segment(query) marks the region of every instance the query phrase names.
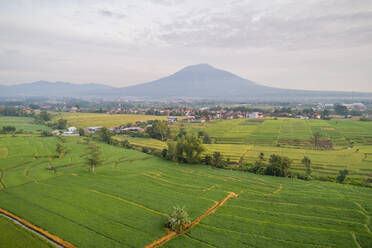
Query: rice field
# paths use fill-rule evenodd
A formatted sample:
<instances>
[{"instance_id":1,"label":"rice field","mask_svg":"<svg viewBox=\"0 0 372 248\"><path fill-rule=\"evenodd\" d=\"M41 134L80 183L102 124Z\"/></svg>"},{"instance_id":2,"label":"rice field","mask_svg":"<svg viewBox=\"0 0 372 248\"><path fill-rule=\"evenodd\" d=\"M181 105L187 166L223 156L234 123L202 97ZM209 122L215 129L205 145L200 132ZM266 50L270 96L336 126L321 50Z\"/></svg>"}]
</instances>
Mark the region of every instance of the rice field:
<instances>
[{"instance_id":1,"label":"rice field","mask_svg":"<svg viewBox=\"0 0 372 248\"><path fill-rule=\"evenodd\" d=\"M55 158L55 144L60 141L54 137L8 137L0 138L0 146L8 149L7 158L2 158L0 167L4 174L2 179L3 187L0 193L0 207L15 214L79 247L145 247L166 234L164 227L169 213L174 205L185 206L192 220L202 215L217 202L221 202L231 191L240 196L229 199L190 230L165 243L162 247L329 247L366 248L372 245L371 223L372 207L372 193L371 189L330 183L261 176L248 173L215 169L201 165L180 165L133 150L101 144L103 164L98 167L95 174L88 171L83 158L86 146L79 137L68 137L63 144L71 150L62 158ZM57 168L55 172L46 169L51 165ZM43 247L36 242L32 247Z\"/></svg>"},{"instance_id":2,"label":"rice field","mask_svg":"<svg viewBox=\"0 0 372 248\"><path fill-rule=\"evenodd\" d=\"M226 159L228 158L233 162L238 162L242 156L245 162L252 163L256 161L259 154L263 152L267 158L272 154L287 156L293 160L292 171L297 173L304 174L305 168L301 161L304 156L308 156L312 161L312 165L313 175L322 176L336 177L341 169L348 169L350 172L350 177L359 179L372 178L372 144L368 141L372 134L372 123L369 123L352 120L333 120L329 121L319 120L279 119L277 119L279 120L269 119L259 122L245 119L225 120L220 120L202 123L188 123L172 126L172 134L174 135L178 133L179 128L184 128L187 132L196 133L199 131L207 132L214 142L213 144L205 144L206 151L205 154L211 154L214 152L220 152ZM167 148L167 144L158 140L143 138L127 138L130 143L136 146L143 146L156 149L162 149ZM317 132L321 134L321 139L326 139L331 141L334 148L331 150L321 150L313 148L312 141L313 134ZM124 139L120 135L118 139Z\"/></svg>"},{"instance_id":3,"label":"rice field","mask_svg":"<svg viewBox=\"0 0 372 248\"><path fill-rule=\"evenodd\" d=\"M53 246L33 233L17 225L10 220L0 215L0 246L2 247L21 248L28 247L32 247L49 248Z\"/></svg>"},{"instance_id":4,"label":"rice field","mask_svg":"<svg viewBox=\"0 0 372 248\"><path fill-rule=\"evenodd\" d=\"M30 117L14 117L4 116L0 116L0 131L3 126L12 126L16 127L16 131L23 130L23 131L32 132L39 132L43 130L50 130L50 128L46 126L42 125L36 125L34 122L34 118Z\"/></svg>"},{"instance_id":5,"label":"rice field","mask_svg":"<svg viewBox=\"0 0 372 248\"><path fill-rule=\"evenodd\" d=\"M164 120L167 118L164 116L138 115L132 114L109 114L97 113L99 114L93 113L72 113L63 112L59 113L53 113L53 122L59 119L63 119L67 120L69 126L75 126L79 128L84 128L90 126L103 126L109 128L116 127L121 125L130 123L134 124L138 121L143 121L159 119Z\"/></svg>"}]
</instances>

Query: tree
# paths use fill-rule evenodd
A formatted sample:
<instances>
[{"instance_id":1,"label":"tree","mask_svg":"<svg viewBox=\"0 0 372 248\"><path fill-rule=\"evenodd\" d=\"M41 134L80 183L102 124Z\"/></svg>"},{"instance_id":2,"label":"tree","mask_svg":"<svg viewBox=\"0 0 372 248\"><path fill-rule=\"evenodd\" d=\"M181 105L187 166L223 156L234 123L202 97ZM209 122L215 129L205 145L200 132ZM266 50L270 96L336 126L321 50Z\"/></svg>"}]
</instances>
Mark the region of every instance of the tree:
<instances>
[{"instance_id":1,"label":"tree","mask_svg":"<svg viewBox=\"0 0 372 248\"><path fill-rule=\"evenodd\" d=\"M217 168L222 168L224 167L226 163L223 158L223 155L219 152L214 152L212 156L211 163L211 165Z\"/></svg>"},{"instance_id":2,"label":"tree","mask_svg":"<svg viewBox=\"0 0 372 248\"><path fill-rule=\"evenodd\" d=\"M5 133L12 133L16 131L16 127L14 126L3 126L2 129L2 131L0 132Z\"/></svg>"},{"instance_id":3,"label":"tree","mask_svg":"<svg viewBox=\"0 0 372 248\"><path fill-rule=\"evenodd\" d=\"M80 128L79 131L79 135L81 136L85 136L85 132L83 128Z\"/></svg>"},{"instance_id":4,"label":"tree","mask_svg":"<svg viewBox=\"0 0 372 248\"><path fill-rule=\"evenodd\" d=\"M34 110L36 109L40 109L40 106L36 104L30 104L29 107L30 108Z\"/></svg>"},{"instance_id":5,"label":"tree","mask_svg":"<svg viewBox=\"0 0 372 248\"><path fill-rule=\"evenodd\" d=\"M206 154L204 158L204 163L207 165L211 165L212 163L212 157L208 154Z\"/></svg>"},{"instance_id":6,"label":"tree","mask_svg":"<svg viewBox=\"0 0 372 248\"><path fill-rule=\"evenodd\" d=\"M100 140L106 143L110 144L111 142L111 138L113 135L113 133L105 127L103 127L98 133Z\"/></svg>"},{"instance_id":7,"label":"tree","mask_svg":"<svg viewBox=\"0 0 372 248\"><path fill-rule=\"evenodd\" d=\"M59 158L65 157L63 156L66 154L68 150L66 147L59 143L57 143L56 147L56 151L58 154Z\"/></svg>"},{"instance_id":8,"label":"tree","mask_svg":"<svg viewBox=\"0 0 372 248\"><path fill-rule=\"evenodd\" d=\"M320 139L321 135L319 132L315 132L313 135L313 137L312 141L315 147L318 147L320 143Z\"/></svg>"},{"instance_id":9,"label":"tree","mask_svg":"<svg viewBox=\"0 0 372 248\"><path fill-rule=\"evenodd\" d=\"M202 138L204 144L209 144L211 143L211 139L208 134L207 132L203 131L199 131L198 133L198 137L201 138Z\"/></svg>"},{"instance_id":10,"label":"tree","mask_svg":"<svg viewBox=\"0 0 372 248\"><path fill-rule=\"evenodd\" d=\"M167 222L166 226L173 231L178 233L186 229L187 227L191 222L187 212L185 211L184 207L179 207L175 206L174 208L173 206L173 211L170 215Z\"/></svg>"},{"instance_id":11,"label":"tree","mask_svg":"<svg viewBox=\"0 0 372 248\"><path fill-rule=\"evenodd\" d=\"M262 153L261 151L259 155L259 160L262 161L264 161L265 160L264 155L263 151Z\"/></svg>"},{"instance_id":12,"label":"tree","mask_svg":"<svg viewBox=\"0 0 372 248\"><path fill-rule=\"evenodd\" d=\"M302 162L302 165L303 163L306 169L306 173L309 177L311 175L312 171L311 166L311 162L310 158L309 158L306 156L304 156L304 157L301 162Z\"/></svg>"},{"instance_id":13,"label":"tree","mask_svg":"<svg viewBox=\"0 0 372 248\"><path fill-rule=\"evenodd\" d=\"M205 150L203 145L201 139L192 134L188 134L176 139L178 140L177 141L169 142L168 145L168 150L167 155L168 159L170 159L179 162L192 163L196 163L200 162L201 157L201 153Z\"/></svg>"},{"instance_id":14,"label":"tree","mask_svg":"<svg viewBox=\"0 0 372 248\"><path fill-rule=\"evenodd\" d=\"M93 173L95 173L95 169L98 165L102 164L102 162L100 158L100 148L96 143L92 142L88 142L87 152L86 156L86 160L87 164Z\"/></svg>"},{"instance_id":15,"label":"tree","mask_svg":"<svg viewBox=\"0 0 372 248\"><path fill-rule=\"evenodd\" d=\"M338 181L336 182L342 183L344 182L346 178L349 173L350 172L346 169L342 170L341 171L340 169L339 174L336 179Z\"/></svg>"},{"instance_id":16,"label":"tree","mask_svg":"<svg viewBox=\"0 0 372 248\"><path fill-rule=\"evenodd\" d=\"M336 114L341 115L347 115L348 111L347 107L343 105L339 104L335 105L334 109Z\"/></svg>"},{"instance_id":17,"label":"tree","mask_svg":"<svg viewBox=\"0 0 372 248\"><path fill-rule=\"evenodd\" d=\"M322 111L321 114L321 119L325 120L323 119L329 119L330 112L328 112L330 111L326 109Z\"/></svg>"},{"instance_id":18,"label":"tree","mask_svg":"<svg viewBox=\"0 0 372 248\"><path fill-rule=\"evenodd\" d=\"M289 174L289 169L291 165L292 161L287 157L276 155L274 154L270 156L269 162L269 166L267 166L265 173L265 174L270 175L283 177L287 177Z\"/></svg>"},{"instance_id":19,"label":"tree","mask_svg":"<svg viewBox=\"0 0 372 248\"><path fill-rule=\"evenodd\" d=\"M51 115L46 111L42 111L38 114L40 115L38 115L40 120L46 122L46 121L50 121L51 119Z\"/></svg>"},{"instance_id":20,"label":"tree","mask_svg":"<svg viewBox=\"0 0 372 248\"><path fill-rule=\"evenodd\" d=\"M57 127L56 125L57 129L66 129L67 127L67 120L63 119L59 119L57 122Z\"/></svg>"},{"instance_id":21,"label":"tree","mask_svg":"<svg viewBox=\"0 0 372 248\"><path fill-rule=\"evenodd\" d=\"M159 139L163 141L167 140L170 134L170 131L168 125L166 121L155 120L154 122L153 120L152 126L147 128L146 131L151 138Z\"/></svg>"}]
</instances>

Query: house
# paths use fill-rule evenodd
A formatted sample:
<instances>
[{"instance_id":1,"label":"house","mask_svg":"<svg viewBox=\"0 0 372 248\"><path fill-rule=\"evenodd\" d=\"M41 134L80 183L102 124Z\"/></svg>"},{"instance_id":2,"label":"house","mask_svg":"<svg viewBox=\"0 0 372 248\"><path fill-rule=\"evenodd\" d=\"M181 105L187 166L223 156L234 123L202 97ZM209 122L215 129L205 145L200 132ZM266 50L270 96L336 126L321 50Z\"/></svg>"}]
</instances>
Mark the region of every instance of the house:
<instances>
[{"instance_id":1,"label":"house","mask_svg":"<svg viewBox=\"0 0 372 248\"><path fill-rule=\"evenodd\" d=\"M99 131L104 127L100 126L97 126L95 127L90 127L84 128L84 132L87 133L95 133Z\"/></svg>"},{"instance_id":2,"label":"house","mask_svg":"<svg viewBox=\"0 0 372 248\"><path fill-rule=\"evenodd\" d=\"M258 112L252 112L248 114L248 118L260 118L260 113Z\"/></svg>"},{"instance_id":3,"label":"house","mask_svg":"<svg viewBox=\"0 0 372 248\"><path fill-rule=\"evenodd\" d=\"M66 130L68 131L63 132L62 135L63 136L80 136L80 134L78 132L76 127L70 127Z\"/></svg>"},{"instance_id":4,"label":"house","mask_svg":"<svg viewBox=\"0 0 372 248\"><path fill-rule=\"evenodd\" d=\"M178 119L179 118L170 116L168 117L167 118L167 122L170 122L174 123L178 121Z\"/></svg>"},{"instance_id":5,"label":"house","mask_svg":"<svg viewBox=\"0 0 372 248\"><path fill-rule=\"evenodd\" d=\"M53 133L52 134L55 136L59 136L61 134L60 130L55 130L51 132Z\"/></svg>"}]
</instances>

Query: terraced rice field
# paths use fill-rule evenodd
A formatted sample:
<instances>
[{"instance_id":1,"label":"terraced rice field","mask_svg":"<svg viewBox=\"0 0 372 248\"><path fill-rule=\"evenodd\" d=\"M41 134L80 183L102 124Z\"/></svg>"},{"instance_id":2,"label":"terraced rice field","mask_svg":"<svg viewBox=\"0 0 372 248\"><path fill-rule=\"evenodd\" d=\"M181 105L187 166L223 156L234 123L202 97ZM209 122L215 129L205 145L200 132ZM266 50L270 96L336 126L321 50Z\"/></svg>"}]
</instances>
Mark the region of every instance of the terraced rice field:
<instances>
[{"instance_id":1,"label":"terraced rice field","mask_svg":"<svg viewBox=\"0 0 372 248\"><path fill-rule=\"evenodd\" d=\"M277 120L269 119L262 122L251 121L244 119L236 119L234 120L222 120L198 124L194 123L187 123L182 126L189 132L196 133L201 130L206 132L215 140L215 144L205 144L206 150L206 154L211 154L216 151L222 153L225 158L229 158L233 162L238 162L242 156L246 162L253 163L257 160L258 155L263 152L267 158L272 154L277 154L287 156L293 160L292 172L304 173L305 169L301 161L304 156L308 156L312 161L312 167L314 175L336 177L341 169L349 169L351 178L372 178L372 145L368 143L369 138L372 133L372 123L368 123L351 120L334 120L330 121L318 120L280 119ZM144 146L157 149L163 149L167 147L166 142L162 142L158 140L142 138L128 138L131 144L138 146ZM334 150L317 150L312 147L311 139L316 132L320 133L322 139L330 139L334 146ZM176 134L181 126L178 125L172 128L172 133ZM348 147L353 144L352 148Z\"/></svg>"},{"instance_id":2,"label":"terraced rice field","mask_svg":"<svg viewBox=\"0 0 372 248\"><path fill-rule=\"evenodd\" d=\"M34 122L34 118L30 117L16 117L0 116L0 129L4 126L15 126L17 131L21 130L29 132L38 132L44 130L50 130L50 128L46 126L42 125L36 125Z\"/></svg>"},{"instance_id":3,"label":"terraced rice field","mask_svg":"<svg viewBox=\"0 0 372 248\"><path fill-rule=\"evenodd\" d=\"M166 247L329 247L366 248L372 245L371 223L372 209L372 193L370 189L345 185L261 176L245 173L215 169L201 165L181 165L132 150L101 144L104 164L96 169L96 175L89 172L85 166L83 156L86 148L79 137L66 138L64 145L71 149L64 158L52 158L58 138L18 137L2 137L0 141L1 147L7 147L9 152L7 158L1 160L1 169L5 171L3 179L4 188L0 191L0 207L15 214L79 247L144 247L167 234L164 227L173 205L185 206L192 220L196 220L214 206L219 205L188 232L177 236L162 245ZM50 164L57 168L56 173L46 169ZM223 201L232 192L239 195ZM43 247L36 243L31 247Z\"/></svg>"},{"instance_id":4,"label":"terraced rice field","mask_svg":"<svg viewBox=\"0 0 372 248\"><path fill-rule=\"evenodd\" d=\"M68 121L68 125L83 128L90 126L104 126L108 128L115 127L125 124L131 123L134 124L138 121L143 121L159 119L164 120L167 118L164 116L138 115L130 114L104 114L98 113L100 114L90 113L68 113L65 112L61 113L53 113L53 121L60 119L64 119Z\"/></svg>"}]
</instances>

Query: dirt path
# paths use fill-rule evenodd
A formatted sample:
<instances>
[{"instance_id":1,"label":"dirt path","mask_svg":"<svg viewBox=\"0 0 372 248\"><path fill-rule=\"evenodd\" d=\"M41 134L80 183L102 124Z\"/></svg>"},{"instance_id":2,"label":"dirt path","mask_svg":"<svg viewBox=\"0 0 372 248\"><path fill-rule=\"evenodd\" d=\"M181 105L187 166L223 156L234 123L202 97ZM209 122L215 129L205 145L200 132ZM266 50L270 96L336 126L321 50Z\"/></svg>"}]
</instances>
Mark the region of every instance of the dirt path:
<instances>
[{"instance_id":1,"label":"dirt path","mask_svg":"<svg viewBox=\"0 0 372 248\"><path fill-rule=\"evenodd\" d=\"M95 190L89 190L92 192L103 195L107 197L108 197L124 202L129 204L146 210L153 213L164 216L168 217L168 215L164 213L158 211L147 207L143 205L139 204L135 202L130 201L120 197L112 195Z\"/></svg>"},{"instance_id":2,"label":"dirt path","mask_svg":"<svg viewBox=\"0 0 372 248\"><path fill-rule=\"evenodd\" d=\"M229 199L233 197L236 198L243 192L241 192L237 194L233 192L229 192L229 193L221 202L217 202L210 208L200 216L191 223L185 230L180 233L173 232L171 231L159 239L146 246L145 248L154 248L159 246L169 241L174 238L187 232L191 229L196 225L200 223L203 219L214 212L220 207L224 205Z\"/></svg>"},{"instance_id":3,"label":"dirt path","mask_svg":"<svg viewBox=\"0 0 372 248\"><path fill-rule=\"evenodd\" d=\"M52 234L47 231L42 229L23 219L1 208L0 209L0 213L4 215L14 221L15 221L28 229L37 233L41 235L42 237L47 239L60 246L68 248L75 248L75 246L70 243L66 241L65 241L57 236Z\"/></svg>"},{"instance_id":4,"label":"dirt path","mask_svg":"<svg viewBox=\"0 0 372 248\"><path fill-rule=\"evenodd\" d=\"M282 188L282 184L280 184L278 189L274 191L273 192L268 194L263 194L266 196L270 196L280 192L281 191L283 187Z\"/></svg>"}]
</instances>

